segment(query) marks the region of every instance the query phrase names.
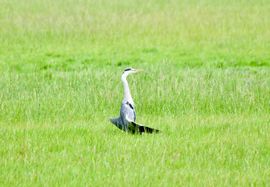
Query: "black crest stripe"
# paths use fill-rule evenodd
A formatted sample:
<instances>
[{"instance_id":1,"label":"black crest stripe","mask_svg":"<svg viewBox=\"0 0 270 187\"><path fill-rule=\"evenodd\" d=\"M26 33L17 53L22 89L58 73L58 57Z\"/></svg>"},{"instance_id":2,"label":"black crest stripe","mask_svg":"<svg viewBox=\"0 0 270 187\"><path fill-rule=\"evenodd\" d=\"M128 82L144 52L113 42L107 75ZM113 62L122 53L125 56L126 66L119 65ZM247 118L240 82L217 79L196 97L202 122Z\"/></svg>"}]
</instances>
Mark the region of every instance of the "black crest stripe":
<instances>
[{"instance_id":1,"label":"black crest stripe","mask_svg":"<svg viewBox=\"0 0 270 187\"><path fill-rule=\"evenodd\" d=\"M131 70L131 68L127 68L123 71L127 71Z\"/></svg>"}]
</instances>

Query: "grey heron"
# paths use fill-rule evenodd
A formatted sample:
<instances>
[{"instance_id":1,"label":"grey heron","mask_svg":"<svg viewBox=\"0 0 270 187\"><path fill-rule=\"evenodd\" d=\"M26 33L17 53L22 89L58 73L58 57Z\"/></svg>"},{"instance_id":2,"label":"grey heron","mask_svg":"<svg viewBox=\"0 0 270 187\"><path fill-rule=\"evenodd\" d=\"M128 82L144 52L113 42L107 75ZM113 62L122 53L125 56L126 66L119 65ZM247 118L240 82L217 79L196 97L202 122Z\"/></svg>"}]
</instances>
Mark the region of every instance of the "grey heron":
<instances>
[{"instance_id":1,"label":"grey heron","mask_svg":"<svg viewBox=\"0 0 270 187\"><path fill-rule=\"evenodd\" d=\"M126 132L133 133L140 133L138 134L147 133L155 133L159 132L159 130L144 126L136 123L136 117L134 101L133 101L129 87L127 80L128 75L139 72L142 70L137 70L133 68L126 68L123 73L121 77L124 89L124 98L122 101L120 112L120 116L117 118L111 118L110 121L117 127L122 130Z\"/></svg>"}]
</instances>

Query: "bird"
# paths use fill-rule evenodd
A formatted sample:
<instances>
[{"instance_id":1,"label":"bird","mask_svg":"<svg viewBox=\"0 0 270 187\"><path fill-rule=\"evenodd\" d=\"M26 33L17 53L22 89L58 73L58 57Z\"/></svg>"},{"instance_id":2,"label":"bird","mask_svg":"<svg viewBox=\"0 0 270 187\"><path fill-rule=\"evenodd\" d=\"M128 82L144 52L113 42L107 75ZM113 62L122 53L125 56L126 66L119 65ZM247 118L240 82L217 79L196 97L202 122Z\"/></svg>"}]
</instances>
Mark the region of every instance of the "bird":
<instances>
[{"instance_id":1,"label":"bird","mask_svg":"<svg viewBox=\"0 0 270 187\"><path fill-rule=\"evenodd\" d=\"M127 79L127 77L131 74L137 73L143 71L139 69L130 68L126 68L123 72L122 77L121 75L121 80L123 84L124 90L124 97L121 104L120 112L120 116L117 118L110 118L111 123L112 123L117 127L122 130L128 133L134 134L153 133L157 133L160 131L159 130L136 123L136 118L135 105L132 97L131 94Z\"/></svg>"}]
</instances>

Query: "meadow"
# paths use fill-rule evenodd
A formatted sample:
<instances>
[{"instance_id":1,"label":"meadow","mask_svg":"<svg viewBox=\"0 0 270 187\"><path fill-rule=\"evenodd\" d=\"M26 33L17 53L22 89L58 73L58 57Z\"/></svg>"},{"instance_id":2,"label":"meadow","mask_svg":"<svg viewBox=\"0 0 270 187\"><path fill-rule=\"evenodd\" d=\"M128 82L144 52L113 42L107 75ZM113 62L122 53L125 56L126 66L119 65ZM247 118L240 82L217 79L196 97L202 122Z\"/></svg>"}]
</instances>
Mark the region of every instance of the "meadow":
<instances>
[{"instance_id":1,"label":"meadow","mask_svg":"<svg viewBox=\"0 0 270 187\"><path fill-rule=\"evenodd\" d=\"M116 0L111 1L37 0L0 0L0 186L204 186L270 186L270 2L266 0L249 1L215 0L168 1ZM147 135L135 135L127 134L119 130L109 122L108 118L118 116L123 93L120 77L125 67L131 67L145 69L143 73L132 75L128 79L135 102L138 122L161 130L161 134Z\"/></svg>"}]
</instances>

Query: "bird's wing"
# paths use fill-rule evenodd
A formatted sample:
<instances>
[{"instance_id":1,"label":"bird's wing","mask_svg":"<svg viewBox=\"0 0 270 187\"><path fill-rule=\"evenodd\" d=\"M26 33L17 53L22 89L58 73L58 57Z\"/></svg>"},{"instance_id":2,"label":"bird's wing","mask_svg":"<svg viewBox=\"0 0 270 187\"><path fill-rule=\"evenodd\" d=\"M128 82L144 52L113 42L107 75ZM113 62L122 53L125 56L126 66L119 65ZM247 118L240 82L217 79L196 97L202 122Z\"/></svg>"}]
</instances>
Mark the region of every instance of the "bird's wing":
<instances>
[{"instance_id":1,"label":"bird's wing","mask_svg":"<svg viewBox=\"0 0 270 187\"><path fill-rule=\"evenodd\" d=\"M128 127L129 132L134 133L140 133L138 134L147 133L158 133L159 131L158 129L154 129L149 127L138 124L132 121L131 121Z\"/></svg>"},{"instance_id":2,"label":"bird's wing","mask_svg":"<svg viewBox=\"0 0 270 187\"><path fill-rule=\"evenodd\" d=\"M119 117L117 118L110 118L111 123L115 124L116 125L123 123L121 122L121 118Z\"/></svg>"},{"instance_id":3,"label":"bird's wing","mask_svg":"<svg viewBox=\"0 0 270 187\"><path fill-rule=\"evenodd\" d=\"M136 115L134 106L128 102L123 102L120 110L120 115L122 119L130 121L134 121L135 123L136 119Z\"/></svg>"},{"instance_id":4,"label":"bird's wing","mask_svg":"<svg viewBox=\"0 0 270 187\"><path fill-rule=\"evenodd\" d=\"M110 121L116 126L120 129L122 130L125 129L126 126L124 125L122 120L121 117L117 117L119 118L110 118Z\"/></svg>"}]
</instances>

